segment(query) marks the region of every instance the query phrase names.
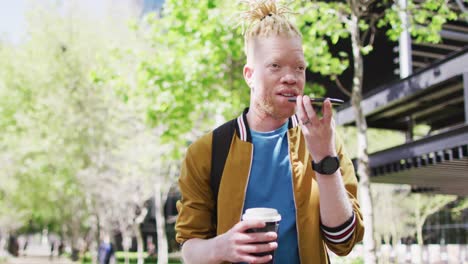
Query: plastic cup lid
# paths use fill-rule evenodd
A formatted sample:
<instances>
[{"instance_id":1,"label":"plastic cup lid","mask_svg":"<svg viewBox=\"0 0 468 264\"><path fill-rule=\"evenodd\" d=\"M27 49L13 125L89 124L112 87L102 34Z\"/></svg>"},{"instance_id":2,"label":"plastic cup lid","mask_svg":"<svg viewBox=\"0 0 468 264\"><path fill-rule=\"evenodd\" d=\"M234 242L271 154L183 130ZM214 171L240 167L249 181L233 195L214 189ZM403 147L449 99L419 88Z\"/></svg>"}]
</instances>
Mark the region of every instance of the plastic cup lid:
<instances>
[{"instance_id":1,"label":"plastic cup lid","mask_svg":"<svg viewBox=\"0 0 468 264\"><path fill-rule=\"evenodd\" d=\"M248 209L247 209L242 217L242 220L262 220L266 222L276 222L281 220L281 216L276 209L272 208L250 208Z\"/></svg>"}]
</instances>

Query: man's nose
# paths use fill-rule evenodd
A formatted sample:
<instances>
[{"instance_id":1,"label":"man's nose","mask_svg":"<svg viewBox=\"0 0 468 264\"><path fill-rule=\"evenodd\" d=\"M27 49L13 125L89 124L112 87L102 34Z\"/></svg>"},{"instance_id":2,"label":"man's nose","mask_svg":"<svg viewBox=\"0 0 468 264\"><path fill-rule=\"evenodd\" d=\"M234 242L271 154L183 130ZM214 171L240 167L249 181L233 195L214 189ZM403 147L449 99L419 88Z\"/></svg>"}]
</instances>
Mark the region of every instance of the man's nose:
<instances>
[{"instance_id":1,"label":"man's nose","mask_svg":"<svg viewBox=\"0 0 468 264\"><path fill-rule=\"evenodd\" d=\"M287 84L295 84L297 80L297 78L295 74L290 72L288 73L287 73L282 77L281 82Z\"/></svg>"}]
</instances>

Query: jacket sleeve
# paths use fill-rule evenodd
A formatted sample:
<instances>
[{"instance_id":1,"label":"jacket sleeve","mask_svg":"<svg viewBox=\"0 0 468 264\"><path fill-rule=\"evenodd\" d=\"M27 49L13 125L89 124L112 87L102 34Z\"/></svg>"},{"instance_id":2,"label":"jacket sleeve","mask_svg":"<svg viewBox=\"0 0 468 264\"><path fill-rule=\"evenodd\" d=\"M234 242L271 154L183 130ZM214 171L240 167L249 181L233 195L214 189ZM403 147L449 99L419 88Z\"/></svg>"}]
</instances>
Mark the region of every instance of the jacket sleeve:
<instances>
[{"instance_id":1,"label":"jacket sleeve","mask_svg":"<svg viewBox=\"0 0 468 264\"><path fill-rule=\"evenodd\" d=\"M183 243L187 240L193 238L207 239L216 236L216 229L212 221L212 216L214 203L210 186L211 154L211 143L212 135L211 133L204 136L191 145L188 149L185 157L181 166L181 170L178 183L181 194L181 198L177 203L178 216L176 222L175 228L176 232L176 239L179 244Z\"/></svg>"},{"instance_id":2,"label":"jacket sleeve","mask_svg":"<svg viewBox=\"0 0 468 264\"><path fill-rule=\"evenodd\" d=\"M340 256L347 255L353 249L354 245L362 240L364 232L363 218L357 198L357 190L358 184L353 163L345 152L341 139L337 135L336 145L338 154L340 161L340 168L343 179L343 182L353 209L353 214L346 222L339 226L332 228L321 225L322 236L323 236L328 248L336 254Z\"/></svg>"}]
</instances>

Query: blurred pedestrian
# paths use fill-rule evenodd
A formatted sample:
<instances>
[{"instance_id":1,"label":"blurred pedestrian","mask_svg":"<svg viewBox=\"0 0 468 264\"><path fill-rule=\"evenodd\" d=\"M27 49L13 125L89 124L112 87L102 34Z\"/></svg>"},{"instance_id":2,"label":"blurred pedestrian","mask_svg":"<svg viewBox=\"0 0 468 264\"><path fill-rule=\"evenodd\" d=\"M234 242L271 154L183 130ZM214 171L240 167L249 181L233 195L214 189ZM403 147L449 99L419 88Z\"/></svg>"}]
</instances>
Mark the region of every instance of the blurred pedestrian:
<instances>
[{"instance_id":1,"label":"blurred pedestrian","mask_svg":"<svg viewBox=\"0 0 468 264\"><path fill-rule=\"evenodd\" d=\"M108 235L105 235L99 247L98 254L98 263L101 264L107 264L114 263L114 248L112 244Z\"/></svg>"}]
</instances>

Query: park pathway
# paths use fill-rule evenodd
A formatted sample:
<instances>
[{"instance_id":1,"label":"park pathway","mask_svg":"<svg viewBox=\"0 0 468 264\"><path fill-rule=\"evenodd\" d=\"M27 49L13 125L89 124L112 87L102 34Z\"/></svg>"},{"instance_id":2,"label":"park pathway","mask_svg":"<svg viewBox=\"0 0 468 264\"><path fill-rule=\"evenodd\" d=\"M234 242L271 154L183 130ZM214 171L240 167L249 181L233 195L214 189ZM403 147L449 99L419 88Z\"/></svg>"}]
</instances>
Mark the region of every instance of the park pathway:
<instances>
[{"instance_id":1,"label":"park pathway","mask_svg":"<svg viewBox=\"0 0 468 264\"><path fill-rule=\"evenodd\" d=\"M60 257L55 256L52 258L50 258L50 247L46 244L34 243L34 242L29 245L27 249L21 256L17 257L11 257L4 263L9 264L70 264L74 263L69 259L65 257ZM77 263L79 262L74 262Z\"/></svg>"},{"instance_id":2,"label":"park pathway","mask_svg":"<svg viewBox=\"0 0 468 264\"><path fill-rule=\"evenodd\" d=\"M13 257L8 260L7 260L6 264L72 264L73 262L67 258L62 257L60 258L55 257L54 259L50 259L47 255L47 257L41 256L23 256L19 257L16 257L18 258Z\"/></svg>"}]
</instances>

